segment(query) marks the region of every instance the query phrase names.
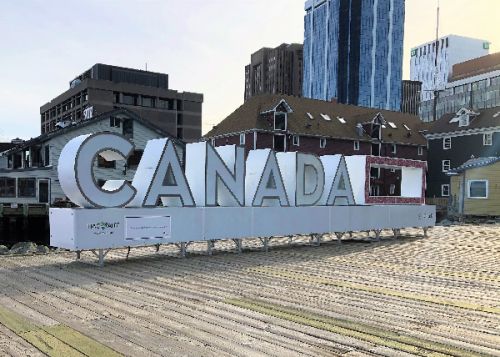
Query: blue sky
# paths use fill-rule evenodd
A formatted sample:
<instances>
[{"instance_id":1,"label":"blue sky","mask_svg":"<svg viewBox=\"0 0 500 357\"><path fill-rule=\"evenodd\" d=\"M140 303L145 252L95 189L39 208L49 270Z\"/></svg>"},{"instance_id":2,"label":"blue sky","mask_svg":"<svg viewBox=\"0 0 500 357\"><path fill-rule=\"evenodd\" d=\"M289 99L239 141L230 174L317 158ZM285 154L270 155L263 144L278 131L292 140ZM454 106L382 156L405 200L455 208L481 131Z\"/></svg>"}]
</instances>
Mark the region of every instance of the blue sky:
<instances>
[{"instance_id":1,"label":"blue sky","mask_svg":"<svg viewBox=\"0 0 500 357\"><path fill-rule=\"evenodd\" d=\"M284 42L303 42L303 0L202 0L162 1L149 0L137 1L123 0L57 1L17 0L3 2L0 14L0 142L19 137L26 139L40 134L39 107L67 89L71 79L96 63L104 63L143 69L147 61L149 70L168 73L172 90L202 92L206 98L203 107L203 133L208 130L243 103L244 67L249 61L251 53L265 46L276 46ZM493 42L492 51L496 50L500 35L493 24L498 21L499 0L441 0L443 11L443 34L451 33L486 38ZM432 39L434 35L434 0L407 0L404 77L408 74L409 48ZM474 11L482 18L472 24L470 20L476 18Z\"/></svg>"}]
</instances>

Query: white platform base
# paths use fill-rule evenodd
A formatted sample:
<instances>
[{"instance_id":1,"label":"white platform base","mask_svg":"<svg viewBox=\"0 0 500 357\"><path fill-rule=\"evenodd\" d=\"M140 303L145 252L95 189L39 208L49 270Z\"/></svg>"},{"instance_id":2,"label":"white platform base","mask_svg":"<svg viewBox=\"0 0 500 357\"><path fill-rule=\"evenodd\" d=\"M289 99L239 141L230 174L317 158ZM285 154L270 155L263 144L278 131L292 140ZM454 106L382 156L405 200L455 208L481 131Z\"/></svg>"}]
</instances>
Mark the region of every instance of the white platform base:
<instances>
[{"instance_id":1,"label":"white platform base","mask_svg":"<svg viewBox=\"0 0 500 357\"><path fill-rule=\"evenodd\" d=\"M257 237L287 236L302 234L320 234L389 229L396 230L411 227L429 228L435 225L436 214L435 206L415 205L393 205L389 206L325 206L303 207L203 207L186 208L172 207L147 209L143 208L90 209L50 208L50 245L74 251L93 250L156 245L170 243L181 243L204 240L235 239Z\"/></svg>"}]
</instances>

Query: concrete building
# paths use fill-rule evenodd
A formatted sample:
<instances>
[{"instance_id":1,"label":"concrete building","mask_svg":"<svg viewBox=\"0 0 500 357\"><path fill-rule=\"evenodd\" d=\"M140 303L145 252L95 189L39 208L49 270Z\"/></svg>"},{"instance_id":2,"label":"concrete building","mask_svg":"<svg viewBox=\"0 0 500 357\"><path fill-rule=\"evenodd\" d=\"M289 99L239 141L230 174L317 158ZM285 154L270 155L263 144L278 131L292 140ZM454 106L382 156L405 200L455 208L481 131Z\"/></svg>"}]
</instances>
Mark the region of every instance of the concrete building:
<instances>
[{"instance_id":1,"label":"concrete building","mask_svg":"<svg viewBox=\"0 0 500 357\"><path fill-rule=\"evenodd\" d=\"M379 0L374 2L367 0L308 0L305 4L304 69L303 97L324 100L337 99L338 103L343 103L375 108L393 110L400 110L402 78L403 38L404 28L404 0Z\"/></svg>"},{"instance_id":2,"label":"concrete building","mask_svg":"<svg viewBox=\"0 0 500 357\"><path fill-rule=\"evenodd\" d=\"M417 81L403 80L402 85L401 112L416 115L418 115L419 111L420 98L422 85L422 82Z\"/></svg>"},{"instance_id":3,"label":"concrete building","mask_svg":"<svg viewBox=\"0 0 500 357\"><path fill-rule=\"evenodd\" d=\"M164 130L139 117L133 112L126 109L116 109L60 129L46 133L36 138L22 142L10 149L0 154L0 204L53 204L65 199L65 195L59 183L57 168L60 153L66 143L73 138L80 135L105 131L124 135L133 141L135 148L134 153L125 161L106 161L101 155L95 160L94 171L98 185L102 186L105 180L118 179L132 180L146 144L151 139L167 137L169 135ZM174 138L177 144L178 151L182 151L184 143ZM182 158L182 152L178 153Z\"/></svg>"},{"instance_id":4,"label":"concrete building","mask_svg":"<svg viewBox=\"0 0 500 357\"><path fill-rule=\"evenodd\" d=\"M285 44L285 43L275 48L263 48L251 55L251 63L245 67L245 88L244 97L245 101L255 95L264 94L283 94L297 96L301 96L302 92L303 48L303 44Z\"/></svg>"},{"instance_id":5,"label":"concrete building","mask_svg":"<svg viewBox=\"0 0 500 357\"><path fill-rule=\"evenodd\" d=\"M64 127L74 122L78 122L112 110L116 108L127 108L171 135L186 141L197 141L201 136L201 119L203 94L180 92L168 88L168 74L157 73L102 64L97 64L71 81L69 89L40 108L41 120L41 133L44 134Z\"/></svg>"},{"instance_id":6,"label":"concrete building","mask_svg":"<svg viewBox=\"0 0 500 357\"><path fill-rule=\"evenodd\" d=\"M500 52L454 65L450 80L445 86L443 91L441 91L436 104L436 117L440 119L443 115L458 112L461 108L466 107L475 111L500 106ZM434 99L420 102L419 115L423 121L432 121L434 118Z\"/></svg>"},{"instance_id":7,"label":"concrete building","mask_svg":"<svg viewBox=\"0 0 500 357\"><path fill-rule=\"evenodd\" d=\"M413 81L418 81L422 82L421 101L429 100L434 98L434 90L443 90L450 79L454 65L465 61L487 55L489 52L489 42L481 39L477 39L454 35L449 35L412 48L411 52L410 69L410 79ZM436 55L437 57L437 68L436 65Z\"/></svg>"}]
</instances>

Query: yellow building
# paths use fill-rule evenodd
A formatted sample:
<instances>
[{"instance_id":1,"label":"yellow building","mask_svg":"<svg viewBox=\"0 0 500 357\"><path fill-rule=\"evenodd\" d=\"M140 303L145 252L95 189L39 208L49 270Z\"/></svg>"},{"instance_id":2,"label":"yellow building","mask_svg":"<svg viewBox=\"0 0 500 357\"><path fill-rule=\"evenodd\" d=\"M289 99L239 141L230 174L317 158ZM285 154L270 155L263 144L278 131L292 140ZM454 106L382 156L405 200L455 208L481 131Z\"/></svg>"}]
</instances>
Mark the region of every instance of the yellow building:
<instances>
[{"instance_id":1,"label":"yellow building","mask_svg":"<svg viewBox=\"0 0 500 357\"><path fill-rule=\"evenodd\" d=\"M448 172L450 179L450 192L449 215L454 216L500 216L500 157L489 157L485 158L472 158L459 167Z\"/></svg>"}]
</instances>

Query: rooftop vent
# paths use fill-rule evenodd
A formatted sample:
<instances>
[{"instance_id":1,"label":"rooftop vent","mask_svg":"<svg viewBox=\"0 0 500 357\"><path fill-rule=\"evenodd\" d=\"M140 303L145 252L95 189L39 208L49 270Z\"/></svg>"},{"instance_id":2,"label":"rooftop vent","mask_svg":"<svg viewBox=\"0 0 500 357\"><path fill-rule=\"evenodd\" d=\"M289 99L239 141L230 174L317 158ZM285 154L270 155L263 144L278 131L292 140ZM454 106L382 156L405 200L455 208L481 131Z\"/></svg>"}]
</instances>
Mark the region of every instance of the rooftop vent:
<instances>
[{"instance_id":1,"label":"rooftop vent","mask_svg":"<svg viewBox=\"0 0 500 357\"><path fill-rule=\"evenodd\" d=\"M320 116L321 115L323 119L327 121L331 121L331 119L328 114L322 114L321 112Z\"/></svg>"},{"instance_id":2,"label":"rooftop vent","mask_svg":"<svg viewBox=\"0 0 500 357\"><path fill-rule=\"evenodd\" d=\"M344 118L342 117L337 116L338 121L343 124L346 124L346 122Z\"/></svg>"},{"instance_id":3,"label":"rooftop vent","mask_svg":"<svg viewBox=\"0 0 500 357\"><path fill-rule=\"evenodd\" d=\"M310 118L308 119L313 120L314 118L312 114L308 112L305 114Z\"/></svg>"}]
</instances>

